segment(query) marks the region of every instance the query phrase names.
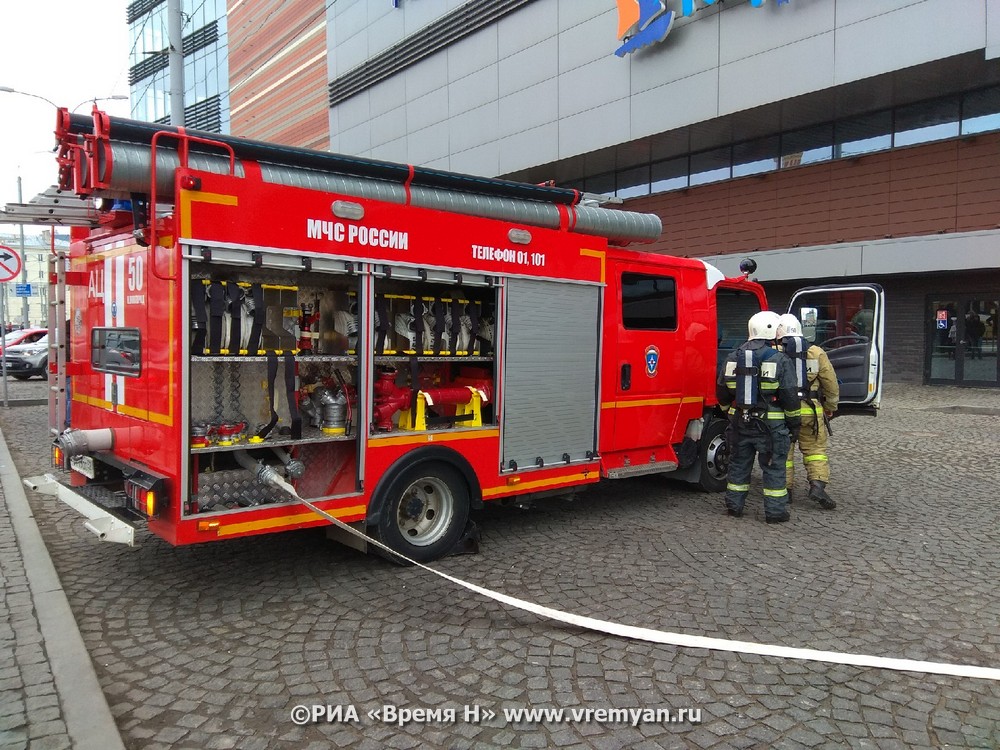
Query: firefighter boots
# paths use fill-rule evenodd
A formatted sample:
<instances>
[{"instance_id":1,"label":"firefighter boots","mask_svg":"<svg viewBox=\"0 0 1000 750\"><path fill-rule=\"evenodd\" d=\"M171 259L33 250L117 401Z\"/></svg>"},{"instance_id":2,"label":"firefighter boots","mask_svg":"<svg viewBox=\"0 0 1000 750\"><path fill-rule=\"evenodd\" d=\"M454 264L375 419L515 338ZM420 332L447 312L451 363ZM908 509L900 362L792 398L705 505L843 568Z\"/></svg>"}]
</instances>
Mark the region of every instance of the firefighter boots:
<instances>
[{"instance_id":1,"label":"firefighter boots","mask_svg":"<svg viewBox=\"0 0 1000 750\"><path fill-rule=\"evenodd\" d=\"M787 512L779 515L773 516L767 516L765 519L767 524L774 524L788 522L790 519L790 514Z\"/></svg>"},{"instance_id":2,"label":"firefighter boots","mask_svg":"<svg viewBox=\"0 0 1000 750\"><path fill-rule=\"evenodd\" d=\"M831 510L837 508L836 503L825 491L826 482L818 480L811 480L810 483L809 497L817 501L823 509Z\"/></svg>"}]
</instances>

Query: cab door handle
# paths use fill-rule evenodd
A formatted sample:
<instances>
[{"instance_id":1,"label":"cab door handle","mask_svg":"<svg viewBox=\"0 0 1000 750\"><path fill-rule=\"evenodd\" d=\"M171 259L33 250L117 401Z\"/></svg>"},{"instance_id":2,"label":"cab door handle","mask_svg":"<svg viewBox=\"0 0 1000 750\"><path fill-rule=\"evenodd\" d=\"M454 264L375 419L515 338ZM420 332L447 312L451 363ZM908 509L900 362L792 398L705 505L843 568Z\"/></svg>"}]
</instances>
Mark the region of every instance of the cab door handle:
<instances>
[{"instance_id":1,"label":"cab door handle","mask_svg":"<svg viewBox=\"0 0 1000 750\"><path fill-rule=\"evenodd\" d=\"M621 390L626 391L630 389L631 385L631 364L627 363L621 365Z\"/></svg>"}]
</instances>

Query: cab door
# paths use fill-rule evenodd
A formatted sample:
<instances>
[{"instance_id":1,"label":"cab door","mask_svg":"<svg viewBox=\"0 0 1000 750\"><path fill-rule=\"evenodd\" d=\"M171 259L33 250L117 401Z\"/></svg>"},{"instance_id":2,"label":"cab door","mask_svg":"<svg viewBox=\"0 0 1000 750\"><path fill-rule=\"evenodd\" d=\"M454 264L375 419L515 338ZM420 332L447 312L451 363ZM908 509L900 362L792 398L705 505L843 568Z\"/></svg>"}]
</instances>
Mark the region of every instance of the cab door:
<instances>
[{"instance_id":1,"label":"cab door","mask_svg":"<svg viewBox=\"0 0 1000 750\"><path fill-rule=\"evenodd\" d=\"M839 414L857 413L875 415L880 405L884 351L884 293L880 284L858 284L828 285L799 289L793 296L788 311L799 319L804 337L825 350L835 370L840 388Z\"/></svg>"},{"instance_id":2,"label":"cab door","mask_svg":"<svg viewBox=\"0 0 1000 750\"><path fill-rule=\"evenodd\" d=\"M616 330L612 353L614 387L605 391L615 395L612 403L602 403L602 420L613 420L612 444L603 446L604 451L623 451L671 445L680 407L685 368L683 358L684 351L679 299L681 293L679 274L669 267L630 262L612 264L612 272L616 274L619 299L611 303L610 322Z\"/></svg>"}]
</instances>

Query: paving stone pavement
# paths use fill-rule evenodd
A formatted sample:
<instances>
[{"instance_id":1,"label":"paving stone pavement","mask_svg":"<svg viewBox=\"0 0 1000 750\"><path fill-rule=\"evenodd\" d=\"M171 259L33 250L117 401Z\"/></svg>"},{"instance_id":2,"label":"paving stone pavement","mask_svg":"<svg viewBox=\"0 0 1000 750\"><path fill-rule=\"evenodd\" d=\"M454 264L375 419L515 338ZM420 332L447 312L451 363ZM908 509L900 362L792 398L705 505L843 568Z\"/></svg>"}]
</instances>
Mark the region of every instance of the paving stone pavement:
<instances>
[{"instance_id":1,"label":"paving stone pavement","mask_svg":"<svg viewBox=\"0 0 1000 750\"><path fill-rule=\"evenodd\" d=\"M122 750L123 744L65 594L40 533L6 442L0 437L0 631L0 749L24 748L46 750L72 747L76 750ZM45 383L21 383L4 389L5 403L13 408L44 402Z\"/></svg>"},{"instance_id":2,"label":"paving stone pavement","mask_svg":"<svg viewBox=\"0 0 1000 750\"><path fill-rule=\"evenodd\" d=\"M0 748L27 747L32 741L32 747L70 748L70 740L58 700L54 677L48 664L39 623L34 608L21 552L3 493L0 491Z\"/></svg>"},{"instance_id":3,"label":"paving stone pavement","mask_svg":"<svg viewBox=\"0 0 1000 750\"><path fill-rule=\"evenodd\" d=\"M320 531L295 532L178 549L145 535L138 550L103 544L83 529L79 517L48 497L28 496L127 748L490 748L498 746L580 748L1000 748L1000 682L652 645L571 628L471 595L416 570L400 568L327 542ZM1000 553L996 482L1000 466L1000 391L889 385L880 418L837 418L831 455L836 512L824 511L807 501L801 468L791 524L764 525L758 474L745 518L725 516L720 495L703 494L658 477L610 482L570 499L551 499L528 510L492 507L481 513L482 554L445 559L436 566L461 578L548 606L628 624L693 634L835 651L1000 667L1000 602L994 584ZM465 704L497 712L505 708L688 708L700 711L699 723L463 720ZM7 410L0 423L23 477L48 470L44 407ZM367 711L381 707L457 709L457 721L396 725L367 717ZM314 704L356 708L359 719L293 724L292 707Z\"/></svg>"}]
</instances>

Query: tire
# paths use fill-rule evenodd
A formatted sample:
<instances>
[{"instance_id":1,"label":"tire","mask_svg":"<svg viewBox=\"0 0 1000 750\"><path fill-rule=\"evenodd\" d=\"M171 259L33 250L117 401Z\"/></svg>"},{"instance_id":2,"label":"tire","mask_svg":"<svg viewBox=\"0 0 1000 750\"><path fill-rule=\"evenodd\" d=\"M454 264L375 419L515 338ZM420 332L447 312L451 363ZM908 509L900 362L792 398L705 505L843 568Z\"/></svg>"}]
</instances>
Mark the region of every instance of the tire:
<instances>
[{"instance_id":1,"label":"tire","mask_svg":"<svg viewBox=\"0 0 1000 750\"><path fill-rule=\"evenodd\" d=\"M729 461L729 447L726 435L728 421L721 419L716 419L711 421L703 433L699 448L700 477L698 483L699 487L706 492L723 492L726 487Z\"/></svg>"},{"instance_id":2,"label":"tire","mask_svg":"<svg viewBox=\"0 0 1000 750\"><path fill-rule=\"evenodd\" d=\"M374 527L375 536L381 543L415 561L423 563L435 560L449 553L462 537L469 517L470 497L468 486L462 474L451 465L438 461L424 461L402 472L391 481L382 494L379 522ZM407 564L402 560L386 554L394 563Z\"/></svg>"}]
</instances>

